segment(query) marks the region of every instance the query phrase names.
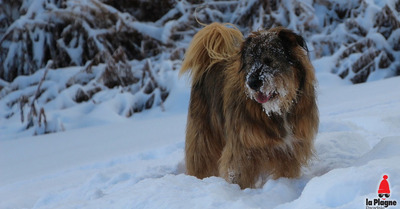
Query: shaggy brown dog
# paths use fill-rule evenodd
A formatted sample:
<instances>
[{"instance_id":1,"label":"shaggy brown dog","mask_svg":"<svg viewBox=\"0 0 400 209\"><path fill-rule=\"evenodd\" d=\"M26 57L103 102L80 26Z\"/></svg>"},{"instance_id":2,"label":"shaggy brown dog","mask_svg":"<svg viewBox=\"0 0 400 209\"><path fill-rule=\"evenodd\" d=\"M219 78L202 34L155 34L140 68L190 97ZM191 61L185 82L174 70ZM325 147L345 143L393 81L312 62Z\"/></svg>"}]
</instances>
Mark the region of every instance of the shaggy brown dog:
<instances>
[{"instance_id":1,"label":"shaggy brown dog","mask_svg":"<svg viewBox=\"0 0 400 209\"><path fill-rule=\"evenodd\" d=\"M180 73L190 72L192 79L192 86L187 128L185 151L187 174L202 178L212 176L221 176L229 182L239 184L241 188L261 186L269 177L275 179L281 177L295 178L301 174L301 167L307 163L313 152L313 140L317 131L319 121L316 103L314 70L309 60L307 48L303 38L287 29L278 28L253 32L245 41L241 32L231 25L214 23L200 30L194 37L186 53Z\"/></svg>"}]
</instances>

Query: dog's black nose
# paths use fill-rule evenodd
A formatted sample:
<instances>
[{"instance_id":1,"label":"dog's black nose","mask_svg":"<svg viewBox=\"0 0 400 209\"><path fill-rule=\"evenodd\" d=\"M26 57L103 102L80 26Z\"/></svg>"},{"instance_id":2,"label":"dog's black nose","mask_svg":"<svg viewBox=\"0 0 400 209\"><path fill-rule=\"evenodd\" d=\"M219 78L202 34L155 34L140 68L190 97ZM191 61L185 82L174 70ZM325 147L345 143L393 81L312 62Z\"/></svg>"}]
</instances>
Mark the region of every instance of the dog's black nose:
<instances>
[{"instance_id":1,"label":"dog's black nose","mask_svg":"<svg viewBox=\"0 0 400 209\"><path fill-rule=\"evenodd\" d=\"M247 82L247 83L250 89L251 88L253 90L254 90L258 91L262 85L263 84L262 80L260 80L258 76L250 76Z\"/></svg>"}]
</instances>

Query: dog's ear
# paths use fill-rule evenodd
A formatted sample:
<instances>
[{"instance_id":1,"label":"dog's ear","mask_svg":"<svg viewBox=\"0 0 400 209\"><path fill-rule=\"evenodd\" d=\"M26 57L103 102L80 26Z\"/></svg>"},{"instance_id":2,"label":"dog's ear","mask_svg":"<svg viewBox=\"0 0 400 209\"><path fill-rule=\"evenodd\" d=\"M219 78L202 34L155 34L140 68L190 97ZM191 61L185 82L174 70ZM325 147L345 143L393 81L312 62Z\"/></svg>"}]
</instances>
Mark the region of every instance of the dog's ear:
<instances>
[{"instance_id":1,"label":"dog's ear","mask_svg":"<svg viewBox=\"0 0 400 209\"><path fill-rule=\"evenodd\" d=\"M293 47L299 46L301 47L308 52L308 48L305 41L302 36L299 35L290 30L286 29L281 29L278 33L278 37L281 39L283 44L288 46Z\"/></svg>"}]
</instances>

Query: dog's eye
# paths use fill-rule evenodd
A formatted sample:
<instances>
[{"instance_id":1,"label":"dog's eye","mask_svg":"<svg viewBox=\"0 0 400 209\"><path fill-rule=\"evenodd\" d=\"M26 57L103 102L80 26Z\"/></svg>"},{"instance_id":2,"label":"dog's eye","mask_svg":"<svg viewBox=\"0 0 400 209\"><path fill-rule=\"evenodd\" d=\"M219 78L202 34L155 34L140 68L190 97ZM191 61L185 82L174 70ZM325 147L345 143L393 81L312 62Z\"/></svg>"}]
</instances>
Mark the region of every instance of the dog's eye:
<instances>
[{"instance_id":1,"label":"dog's eye","mask_svg":"<svg viewBox=\"0 0 400 209\"><path fill-rule=\"evenodd\" d=\"M263 61L264 63L264 64L269 66L270 65L271 65L272 61L273 60L267 57L266 58L265 57Z\"/></svg>"}]
</instances>

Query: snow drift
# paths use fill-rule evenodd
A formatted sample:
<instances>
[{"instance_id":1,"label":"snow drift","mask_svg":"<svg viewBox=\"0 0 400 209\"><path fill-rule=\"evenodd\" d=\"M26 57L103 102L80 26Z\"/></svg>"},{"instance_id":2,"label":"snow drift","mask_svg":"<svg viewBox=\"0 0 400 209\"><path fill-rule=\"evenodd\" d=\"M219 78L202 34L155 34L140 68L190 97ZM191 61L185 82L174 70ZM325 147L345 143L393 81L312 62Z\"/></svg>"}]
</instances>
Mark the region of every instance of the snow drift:
<instances>
[{"instance_id":1,"label":"snow drift","mask_svg":"<svg viewBox=\"0 0 400 209\"><path fill-rule=\"evenodd\" d=\"M222 178L212 177L201 180L184 174L184 134L190 90L183 79L172 88L170 99L165 102L165 113L157 108L138 115L132 120L120 121L113 124L78 129L53 134L21 138L14 140L0 140L0 167L0 208L175 208L308 208L312 209L337 208L366 208L366 199L372 200L378 198L378 187L383 175L387 175L391 193L389 200L400 200L400 153L400 133L398 128L400 123L400 91L386 91L398 85L400 78L395 78L358 85L344 85L341 80L328 72L316 74L321 84L319 91L319 103L321 119L321 126L315 142L316 148L316 156L300 178L269 180L262 188L241 190L238 185L228 183ZM326 60L318 60L316 66L325 64Z\"/></svg>"}]
</instances>

